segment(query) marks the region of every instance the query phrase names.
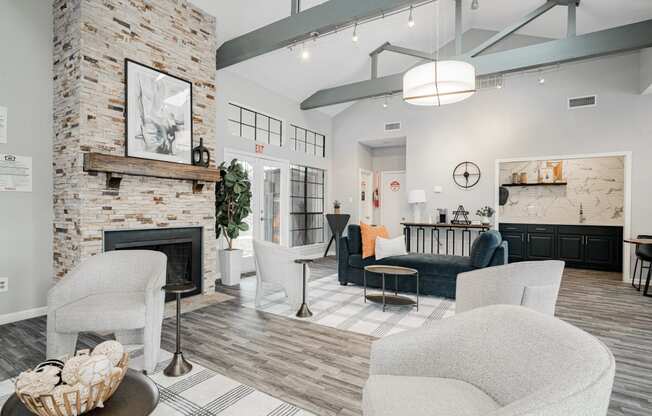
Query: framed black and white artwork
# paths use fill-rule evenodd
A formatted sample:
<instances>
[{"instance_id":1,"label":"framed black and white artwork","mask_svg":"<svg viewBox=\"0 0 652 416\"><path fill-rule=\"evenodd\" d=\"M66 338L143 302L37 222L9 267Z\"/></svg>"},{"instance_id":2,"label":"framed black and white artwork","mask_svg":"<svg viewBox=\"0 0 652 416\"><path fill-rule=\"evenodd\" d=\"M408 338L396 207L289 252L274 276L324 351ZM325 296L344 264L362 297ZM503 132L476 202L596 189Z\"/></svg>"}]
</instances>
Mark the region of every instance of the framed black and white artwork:
<instances>
[{"instance_id":1,"label":"framed black and white artwork","mask_svg":"<svg viewBox=\"0 0 652 416\"><path fill-rule=\"evenodd\" d=\"M125 59L127 109L126 142L126 156L188 164L191 164L192 142L192 86L190 82L128 59Z\"/></svg>"}]
</instances>

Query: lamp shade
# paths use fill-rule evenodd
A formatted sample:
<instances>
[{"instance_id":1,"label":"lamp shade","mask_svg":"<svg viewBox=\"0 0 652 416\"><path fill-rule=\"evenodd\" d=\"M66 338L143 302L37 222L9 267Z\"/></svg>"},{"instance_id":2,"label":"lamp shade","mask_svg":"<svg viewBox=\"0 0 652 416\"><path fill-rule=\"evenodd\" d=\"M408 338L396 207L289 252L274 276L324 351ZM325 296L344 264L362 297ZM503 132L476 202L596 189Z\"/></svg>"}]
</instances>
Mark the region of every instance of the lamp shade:
<instances>
[{"instance_id":1,"label":"lamp shade","mask_svg":"<svg viewBox=\"0 0 652 416\"><path fill-rule=\"evenodd\" d=\"M471 64L461 61L436 61L423 64L409 70L403 77L403 99L410 104L424 106L438 106L458 102L470 97L475 93L476 84L475 69Z\"/></svg>"},{"instance_id":2,"label":"lamp shade","mask_svg":"<svg viewBox=\"0 0 652 416\"><path fill-rule=\"evenodd\" d=\"M426 201L426 194L424 190L411 190L408 195L408 204L425 203Z\"/></svg>"}]
</instances>

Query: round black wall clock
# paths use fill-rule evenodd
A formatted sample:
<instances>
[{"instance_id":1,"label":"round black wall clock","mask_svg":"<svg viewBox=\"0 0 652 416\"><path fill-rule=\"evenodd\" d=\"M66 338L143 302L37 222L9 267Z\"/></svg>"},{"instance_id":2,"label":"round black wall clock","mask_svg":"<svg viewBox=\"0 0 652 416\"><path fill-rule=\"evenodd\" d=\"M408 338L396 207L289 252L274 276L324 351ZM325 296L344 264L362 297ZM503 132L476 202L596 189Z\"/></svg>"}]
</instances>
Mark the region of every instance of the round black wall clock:
<instances>
[{"instance_id":1,"label":"round black wall clock","mask_svg":"<svg viewBox=\"0 0 652 416\"><path fill-rule=\"evenodd\" d=\"M477 184L480 180L481 174L479 167L474 163L469 161L465 161L457 165L453 171L453 178L455 183L459 186L466 189L471 188Z\"/></svg>"}]
</instances>

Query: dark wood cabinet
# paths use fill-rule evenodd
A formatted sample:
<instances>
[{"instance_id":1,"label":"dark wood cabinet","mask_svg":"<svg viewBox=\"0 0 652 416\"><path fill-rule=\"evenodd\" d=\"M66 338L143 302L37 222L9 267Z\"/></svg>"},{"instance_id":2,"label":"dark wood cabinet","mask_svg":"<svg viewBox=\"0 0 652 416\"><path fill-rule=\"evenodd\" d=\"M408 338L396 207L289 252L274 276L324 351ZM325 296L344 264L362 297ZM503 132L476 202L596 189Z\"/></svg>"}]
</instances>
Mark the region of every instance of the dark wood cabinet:
<instances>
[{"instance_id":1,"label":"dark wood cabinet","mask_svg":"<svg viewBox=\"0 0 652 416\"><path fill-rule=\"evenodd\" d=\"M608 226L562 225L533 224L500 224L499 228L504 240L508 242L509 262L528 260L540 260L557 259L565 261L568 267L620 271L622 267L622 227Z\"/></svg>"},{"instance_id":2,"label":"dark wood cabinet","mask_svg":"<svg viewBox=\"0 0 652 416\"><path fill-rule=\"evenodd\" d=\"M527 245L527 258L533 260L546 260L555 259L555 241L554 234L544 233L528 232Z\"/></svg>"}]
</instances>

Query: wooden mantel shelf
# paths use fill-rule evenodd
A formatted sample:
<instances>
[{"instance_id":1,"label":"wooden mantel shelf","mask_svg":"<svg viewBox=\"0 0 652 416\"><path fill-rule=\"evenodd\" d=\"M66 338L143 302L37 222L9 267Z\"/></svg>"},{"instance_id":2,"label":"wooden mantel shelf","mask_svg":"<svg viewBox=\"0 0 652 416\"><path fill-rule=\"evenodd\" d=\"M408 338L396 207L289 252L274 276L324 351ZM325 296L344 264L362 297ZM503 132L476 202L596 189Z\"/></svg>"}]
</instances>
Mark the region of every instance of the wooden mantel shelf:
<instances>
[{"instance_id":1,"label":"wooden mantel shelf","mask_svg":"<svg viewBox=\"0 0 652 416\"><path fill-rule=\"evenodd\" d=\"M214 183L222 180L218 169L178 163L112 155L91 152L84 154L84 162L83 167L85 172L103 172L107 174L107 187L111 189L118 189L123 175L143 176L167 179L189 180L193 181L193 192L198 193L203 189L204 183Z\"/></svg>"}]
</instances>

